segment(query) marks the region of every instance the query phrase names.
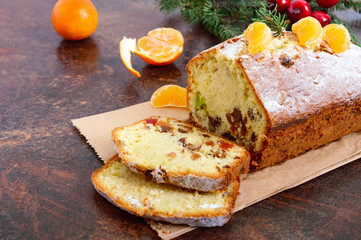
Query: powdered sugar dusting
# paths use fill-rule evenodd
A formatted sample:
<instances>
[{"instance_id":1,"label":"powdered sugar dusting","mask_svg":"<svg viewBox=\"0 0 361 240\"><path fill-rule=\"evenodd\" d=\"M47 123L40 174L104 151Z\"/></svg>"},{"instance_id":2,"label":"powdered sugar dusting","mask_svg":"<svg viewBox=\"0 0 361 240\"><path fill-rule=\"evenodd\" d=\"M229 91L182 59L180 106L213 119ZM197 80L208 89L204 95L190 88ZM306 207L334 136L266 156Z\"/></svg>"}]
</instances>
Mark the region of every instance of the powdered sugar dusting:
<instances>
[{"instance_id":1,"label":"powdered sugar dusting","mask_svg":"<svg viewBox=\"0 0 361 240\"><path fill-rule=\"evenodd\" d=\"M244 55L246 52L246 44L244 41L244 39L240 39L230 44L225 44L223 48L220 49L220 53L222 53L227 59L234 60L242 55ZM241 37L243 36L238 36Z\"/></svg>"},{"instance_id":2,"label":"powdered sugar dusting","mask_svg":"<svg viewBox=\"0 0 361 240\"><path fill-rule=\"evenodd\" d=\"M128 196L128 199L132 205L134 205L138 207L141 207L142 206L139 201L138 199L133 196Z\"/></svg>"},{"instance_id":3,"label":"powdered sugar dusting","mask_svg":"<svg viewBox=\"0 0 361 240\"><path fill-rule=\"evenodd\" d=\"M216 204L203 204L198 207L203 208L211 208L215 209L221 207L220 205Z\"/></svg>"},{"instance_id":4,"label":"powdered sugar dusting","mask_svg":"<svg viewBox=\"0 0 361 240\"><path fill-rule=\"evenodd\" d=\"M287 93L285 91L281 91L278 97L278 100L277 101L279 105L283 105L284 101L285 102L287 98Z\"/></svg>"},{"instance_id":5,"label":"powdered sugar dusting","mask_svg":"<svg viewBox=\"0 0 361 240\"><path fill-rule=\"evenodd\" d=\"M361 64L358 62L361 57L361 49L355 45L351 44L350 49L344 53L336 55L321 51L316 51L295 46L292 50L297 50L299 53L293 56L294 63L291 67L287 68L282 65L278 57L285 51L274 51L271 58L265 53L266 57L261 61L251 58L247 59L243 59L241 63L257 94L268 112L274 127L305 118L316 110L335 104L340 104L360 98L361 88Z\"/></svg>"}]
</instances>

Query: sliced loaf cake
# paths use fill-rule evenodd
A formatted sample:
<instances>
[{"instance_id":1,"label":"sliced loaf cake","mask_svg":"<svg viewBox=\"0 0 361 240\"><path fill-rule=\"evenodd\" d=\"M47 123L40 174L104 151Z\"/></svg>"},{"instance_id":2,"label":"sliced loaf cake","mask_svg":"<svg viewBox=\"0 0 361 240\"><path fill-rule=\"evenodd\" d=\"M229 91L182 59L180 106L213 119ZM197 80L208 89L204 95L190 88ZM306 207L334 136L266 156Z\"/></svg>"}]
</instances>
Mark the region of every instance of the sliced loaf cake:
<instances>
[{"instance_id":1,"label":"sliced loaf cake","mask_svg":"<svg viewBox=\"0 0 361 240\"><path fill-rule=\"evenodd\" d=\"M294 34L287 32L273 40L266 50L255 54L248 53L248 43L243 36L235 37L201 53L192 59L187 65L188 81L188 105L192 121L203 128L233 140L242 145L247 147L252 157L250 169L255 170L272 165L328 143L354 131L361 130L361 65L359 61L361 57L361 48L353 44L346 52L339 54L332 53L326 42L322 43L320 47L312 48L302 47Z\"/></svg>"},{"instance_id":2,"label":"sliced loaf cake","mask_svg":"<svg viewBox=\"0 0 361 240\"><path fill-rule=\"evenodd\" d=\"M117 128L112 131L112 138L123 163L134 171L145 174L150 173L154 180L160 183L168 183L182 187L202 191L213 191L225 188L239 176L241 172L248 172L250 158L247 150L228 140L206 132L187 123L175 119L160 117L152 117L127 126Z\"/></svg>"},{"instance_id":3,"label":"sliced loaf cake","mask_svg":"<svg viewBox=\"0 0 361 240\"><path fill-rule=\"evenodd\" d=\"M100 169L94 172L91 178L95 188L99 193L120 208L138 216L150 219L169 222L175 224L186 224L191 226L206 227L222 226L230 219L239 188L239 180L230 183L223 191L207 192L199 192L178 187L168 184L159 184L147 178L147 176L129 170L127 166L123 164L118 156L114 156Z\"/></svg>"}]
</instances>

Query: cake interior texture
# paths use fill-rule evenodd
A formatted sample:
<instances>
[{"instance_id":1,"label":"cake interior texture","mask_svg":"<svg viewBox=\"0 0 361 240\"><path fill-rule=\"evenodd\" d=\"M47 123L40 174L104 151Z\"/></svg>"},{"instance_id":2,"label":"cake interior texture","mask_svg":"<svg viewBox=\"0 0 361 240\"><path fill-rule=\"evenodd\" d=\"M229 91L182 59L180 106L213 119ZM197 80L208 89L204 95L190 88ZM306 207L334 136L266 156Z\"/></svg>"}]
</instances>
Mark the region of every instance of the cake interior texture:
<instances>
[{"instance_id":1,"label":"cake interior texture","mask_svg":"<svg viewBox=\"0 0 361 240\"><path fill-rule=\"evenodd\" d=\"M113 131L113 139L118 146L118 150L122 158L124 163L134 165L142 171L147 171L157 169L161 169L171 174L180 176L189 174L196 175L203 177L221 177L225 172L235 168L240 170L244 160L247 151L243 148L227 140L223 140L212 134L208 134L201 130L190 125L174 119L153 117L139 122L132 125L120 128Z\"/></svg>"},{"instance_id":2,"label":"cake interior texture","mask_svg":"<svg viewBox=\"0 0 361 240\"><path fill-rule=\"evenodd\" d=\"M257 169L272 165L328 143L354 131L361 129L361 67L356 59L361 59L361 49L352 44L349 50L342 54L331 54L326 46L310 49L300 46L296 37L289 33L274 39L266 51L255 54L248 53L246 40L241 36L233 38L199 54L190 61L187 66L188 80L188 107L190 111L191 120L199 126L217 134L228 138L247 148L251 154L251 170Z\"/></svg>"},{"instance_id":3,"label":"cake interior texture","mask_svg":"<svg viewBox=\"0 0 361 240\"><path fill-rule=\"evenodd\" d=\"M197 64L192 67L192 79L197 79L192 84L192 91L189 95L189 103L193 116L201 126L205 126L213 132L232 139L236 139L238 143L244 145L248 148L253 147L256 151L260 148L262 140L265 136L266 126L266 119L264 111L258 102L256 96L248 82L242 69L237 66L237 63L229 59L225 55L219 54L215 54L206 59L201 64Z\"/></svg>"},{"instance_id":4,"label":"cake interior texture","mask_svg":"<svg viewBox=\"0 0 361 240\"><path fill-rule=\"evenodd\" d=\"M136 215L153 219L164 218L200 218L204 217L208 218L220 216L229 216L233 207L240 183L237 180L222 191L211 192L207 193L184 189L168 184L158 184L150 179L145 175L133 172L128 167L124 165L118 157L114 157L102 168L93 173L92 180L95 187L98 191L116 205Z\"/></svg>"}]
</instances>

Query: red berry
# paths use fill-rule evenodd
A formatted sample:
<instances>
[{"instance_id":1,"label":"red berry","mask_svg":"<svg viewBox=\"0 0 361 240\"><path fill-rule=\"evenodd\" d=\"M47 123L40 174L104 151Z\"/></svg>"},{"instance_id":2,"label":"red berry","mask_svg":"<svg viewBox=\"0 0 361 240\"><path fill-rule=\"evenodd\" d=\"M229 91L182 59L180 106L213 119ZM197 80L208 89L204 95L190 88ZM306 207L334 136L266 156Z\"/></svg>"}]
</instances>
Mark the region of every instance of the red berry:
<instances>
[{"instance_id":1,"label":"red berry","mask_svg":"<svg viewBox=\"0 0 361 240\"><path fill-rule=\"evenodd\" d=\"M277 12L280 13L284 13L287 9L288 5L290 4L291 0L267 0L270 4L269 6L271 10L275 10L274 9L277 4Z\"/></svg>"},{"instance_id":2,"label":"red berry","mask_svg":"<svg viewBox=\"0 0 361 240\"><path fill-rule=\"evenodd\" d=\"M329 8L334 6L340 1L338 0L317 0L318 5L323 8Z\"/></svg>"},{"instance_id":3,"label":"red berry","mask_svg":"<svg viewBox=\"0 0 361 240\"><path fill-rule=\"evenodd\" d=\"M288 17L291 21L296 22L301 19L306 17L310 15L311 11L311 9L307 1L303 0L297 0L290 3L287 9L287 13Z\"/></svg>"},{"instance_id":4,"label":"red berry","mask_svg":"<svg viewBox=\"0 0 361 240\"><path fill-rule=\"evenodd\" d=\"M323 27L331 23L331 21L330 16L326 13L322 11L316 11L312 12L310 16L316 19L321 23L322 27Z\"/></svg>"}]
</instances>

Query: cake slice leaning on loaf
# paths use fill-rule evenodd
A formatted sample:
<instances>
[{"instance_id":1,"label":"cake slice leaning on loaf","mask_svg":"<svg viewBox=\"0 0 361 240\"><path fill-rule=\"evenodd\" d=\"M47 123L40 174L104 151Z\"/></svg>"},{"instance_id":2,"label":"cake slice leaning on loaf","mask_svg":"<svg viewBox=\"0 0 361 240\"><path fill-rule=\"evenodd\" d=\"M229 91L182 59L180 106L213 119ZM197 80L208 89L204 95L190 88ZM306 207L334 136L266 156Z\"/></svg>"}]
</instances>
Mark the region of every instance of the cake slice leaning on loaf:
<instances>
[{"instance_id":1,"label":"cake slice leaning on loaf","mask_svg":"<svg viewBox=\"0 0 361 240\"><path fill-rule=\"evenodd\" d=\"M168 183L182 187L202 191L214 191L227 187L232 182L239 177L240 173L248 171L250 158L247 150L228 140L206 132L184 122L175 119L162 117L152 117L127 126L117 128L112 131L112 138L123 163L128 166L131 170L145 174L150 173L155 181L159 183Z\"/></svg>"},{"instance_id":2,"label":"cake slice leaning on loaf","mask_svg":"<svg viewBox=\"0 0 361 240\"><path fill-rule=\"evenodd\" d=\"M190 61L187 66L188 80L188 105L191 116L191 120L201 127L235 141L239 144L246 146L251 155L251 171L272 165L328 143L350 133L361 129L361 48L351 43L350 49L341 54L335 54L327 47L327 43L323 42L319 48L311 49L300 46L297 37L290 33L285 34L273 39L267 50L254 54L249 53L247 49L248 43L242 36L235 37L199 54Z\"/></svg>"},{"instance_id":3,"label":"cake slice leaning on loaf","mask_svg":"<svg viewBox=\"0 0 361 240\"><path fill-rule=\"evenodd\" d=\"M222 226L230 219L231 215L239 189L239 181L237 180L229 184L227 188L221 191L209 192L199 192L181 188L168 184L158 184L152 180L148 180L146 175L133 172L128 167L121 163L121 159L116 155L100 169L94 172L91 178L95 188L101 195L120 208L138 216L154 220L169 222L175 224L185 224L198 227L209 227Z\"/></svg>"}]
</instances>

